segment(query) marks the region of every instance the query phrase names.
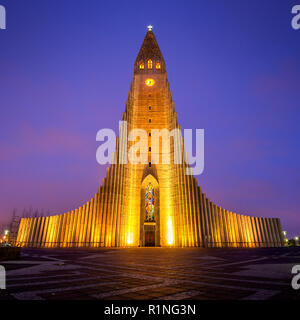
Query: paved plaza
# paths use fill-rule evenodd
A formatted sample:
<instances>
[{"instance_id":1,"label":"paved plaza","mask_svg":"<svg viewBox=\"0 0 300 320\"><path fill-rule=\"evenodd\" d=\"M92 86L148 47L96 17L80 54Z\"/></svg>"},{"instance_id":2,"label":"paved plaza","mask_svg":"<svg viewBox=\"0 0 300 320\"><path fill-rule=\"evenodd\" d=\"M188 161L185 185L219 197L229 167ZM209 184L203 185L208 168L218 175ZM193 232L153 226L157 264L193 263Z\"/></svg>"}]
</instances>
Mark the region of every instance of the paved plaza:
<instances>
[{"instance_id":1,"label":"paved plaza","mask_svg":"<svg viewBox=\"0 0 300 320\"><path fill-rule=\"evenodd\" d=\"M163 248L129 248L126 249L22 249L21 259L14 261L4 261L0 262L6 269L7 277L6 290L0 290L0 299L38 300L89 299L127 300L148 299L171 300L193 299L202 300L221 300L228 299L239 300L300 299L300 290L293 290L291 286L292 275L291 270L295 264L300 264L300 248L229 249Z\"/></svg>"}]
</instances>

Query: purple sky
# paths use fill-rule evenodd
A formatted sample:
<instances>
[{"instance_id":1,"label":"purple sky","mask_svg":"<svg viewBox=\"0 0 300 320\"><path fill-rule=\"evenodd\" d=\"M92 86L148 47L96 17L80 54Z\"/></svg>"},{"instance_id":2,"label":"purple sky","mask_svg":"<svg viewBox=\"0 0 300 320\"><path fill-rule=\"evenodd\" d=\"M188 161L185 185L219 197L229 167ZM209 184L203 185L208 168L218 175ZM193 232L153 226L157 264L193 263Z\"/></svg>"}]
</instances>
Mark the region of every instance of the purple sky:
<instances>
[{"instance_id":1,"label":"purple sky","mask_svg":"<svg viewBox=\"0 0 300 320\"><path fill-rule=\"evenodd\" d=\"M95 156L98 144L95 140L96 132L105 127L116 129L124 110L133 70L133 64L149 24L154 24L154 31L167 64L168 75L181 128L205 128L205 171L198 179L203 190L214 203L236 212L256 216L279 217L289 236L300 235L300 172L299 129L300 111L300 30L296 31L291 28L291 7L300 1L242 1L238 0L198 1L141 1L9 0L0 0L7 10L7 30L0 30L0 223L8 221L14 207L20 212L30 206L54 213L64 213L88 201L97 190L105 174L105 168L97 164Z\"/></svg>"}]
</instances>

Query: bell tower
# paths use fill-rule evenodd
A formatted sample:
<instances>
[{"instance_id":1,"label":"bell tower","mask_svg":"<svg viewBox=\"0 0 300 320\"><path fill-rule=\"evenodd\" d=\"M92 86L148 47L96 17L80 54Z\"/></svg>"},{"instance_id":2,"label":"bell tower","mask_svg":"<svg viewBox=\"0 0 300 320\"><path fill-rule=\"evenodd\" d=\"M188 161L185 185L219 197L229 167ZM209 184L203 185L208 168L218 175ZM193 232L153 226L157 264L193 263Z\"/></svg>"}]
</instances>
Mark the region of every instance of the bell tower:
<instances>
[{"instance_id":1,"label":"bell tower","mask_svg":"<svg viewBox=\"0 0 300 320\"><path fill-rule=\"evenodd\" d=\"M129 226L124 229L132 230L132 235L134 243L141 246L148 245L168 245L166 234L172 234L169 238L169 245L175 245L174 209L175 205L176 175L172 164L161 164L163 153L161 144L155 151L152 145L152 130L171 130L177 127L177 115L174 110L174 105L168 83L165 60L164 59L152 29L149 27L134 64L134 72L125 112L123 115L123 121L127 121L128 132L135 129L141 129L145 131L147 139L145 139L146 148L144 149L147 155L144 155L146 160L143 164L127 164L127 176L126 181L130 184L125 187L135 191L129 197L127 212L132 212L127 222ZM147 191L150 185L154 188L153 199L154 221L147 221L146 217L150 202L147 198ZM128 149L135 143L128 141ZM170 153L171 160L174 151L171 146ZM159 159L158 163L153 163L152 158ZM149 185L145 185L147 180Z\"/></svg>"}]
</instances>

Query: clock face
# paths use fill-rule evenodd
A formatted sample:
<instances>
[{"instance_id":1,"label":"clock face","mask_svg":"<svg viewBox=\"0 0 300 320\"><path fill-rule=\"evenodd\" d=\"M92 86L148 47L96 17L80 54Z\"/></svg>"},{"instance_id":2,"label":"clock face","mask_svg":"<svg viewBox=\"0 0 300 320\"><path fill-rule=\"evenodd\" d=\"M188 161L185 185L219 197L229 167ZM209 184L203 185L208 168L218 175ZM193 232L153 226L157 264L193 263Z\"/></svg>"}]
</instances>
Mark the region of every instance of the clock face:
<instances>
[{"instance_id":1,"label":"clock face","mask_svg":"<svg viewBox=\"0 0 300 320\"><path fill-rule=\"evenodd\" d=\"M152 87L155 83L154 79L152 79L148 78L147 80L146 78L145 84L150 87Z\"/></svg>"}]
</instances>

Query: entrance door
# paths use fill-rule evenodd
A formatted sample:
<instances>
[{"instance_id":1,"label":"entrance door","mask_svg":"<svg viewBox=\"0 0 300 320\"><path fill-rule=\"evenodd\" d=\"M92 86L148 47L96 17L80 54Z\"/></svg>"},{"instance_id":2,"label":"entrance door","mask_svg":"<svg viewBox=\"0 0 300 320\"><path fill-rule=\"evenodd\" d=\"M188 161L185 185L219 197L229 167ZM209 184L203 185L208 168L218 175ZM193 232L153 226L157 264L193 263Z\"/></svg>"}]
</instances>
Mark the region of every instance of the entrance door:
<instances>
[{"instance_id":1,"label":"entrance door","mask_svg":"<svg viewBox=\"0 0 300 320\"><path fill-rule=\"evenodd\" d=\"M145 231L145 246L155 246L155 231Z\"/></svg>"}]
</instances>

